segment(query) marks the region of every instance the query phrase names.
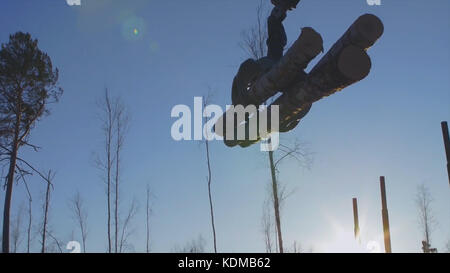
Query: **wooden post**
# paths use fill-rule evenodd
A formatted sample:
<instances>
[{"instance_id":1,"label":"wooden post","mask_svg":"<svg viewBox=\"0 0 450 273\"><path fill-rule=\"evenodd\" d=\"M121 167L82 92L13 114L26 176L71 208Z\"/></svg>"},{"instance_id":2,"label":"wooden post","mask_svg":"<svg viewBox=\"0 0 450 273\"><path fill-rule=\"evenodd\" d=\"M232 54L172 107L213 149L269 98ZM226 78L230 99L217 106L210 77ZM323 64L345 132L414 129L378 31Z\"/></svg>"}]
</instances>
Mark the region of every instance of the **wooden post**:
<instances>
[{"instance_id":1,"label":"wooden post","mask_svg":"<svg viewBox=\"0 0 450 273\"><path fill-rule=\"evenodd\" d=\"M445 149L447 162L447 169L449 181L450 184L450 141L449 134L448 125L446 121L442 121L441 124L444 142Z\"/></svg>"},{"instance_id":2,"label":"wooden post","mask_svg":"<svg viewBox=\"0 0 450 273\"><path fill-rule=\"evenodd\" d=\"M385 251L386 253L390 253L392 252L391 247L390 230L389 225L389 220L388 213L386 196L385 183L385 177L381 175L380 180L381 195L382 205L382 211L383 229L384 237Z\"/></svg>"},{"instance_id":3,"label":"wooden post","mask_svg":"<svg viewBox=\"0 0 450 273\"><path fill-rule=\"evenodd\" d=\"M360 233L359 226L358 211L357 202L357 198L353 198L353 205L354 223L354 230L355 238L359 243L359 237Z\"/></svg>"}]
</instances>

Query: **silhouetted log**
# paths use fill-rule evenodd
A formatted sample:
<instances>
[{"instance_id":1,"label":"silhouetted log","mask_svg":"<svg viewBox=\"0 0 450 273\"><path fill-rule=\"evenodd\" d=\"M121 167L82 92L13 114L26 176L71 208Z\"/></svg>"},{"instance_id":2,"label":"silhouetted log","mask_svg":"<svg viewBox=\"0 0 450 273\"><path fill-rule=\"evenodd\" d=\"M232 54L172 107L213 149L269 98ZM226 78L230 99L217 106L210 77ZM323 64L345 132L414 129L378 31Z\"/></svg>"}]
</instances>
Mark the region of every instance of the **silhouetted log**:
<instances>
[{"instance_id":1,"label":"silhouetted log","mask_svg":"<svg viewBox=\"0 0 450 273\"><path fill-rule=\"evenodd\" d=\"M233 82L233 94L232 99L234 105L238 104L247 105L251 104L256 105L260 105L278 92L287 88L299 75L318 54L323 51L323 41L321 35L311 28L304 27L299 37L280 60L274 64L272 60L265 58L257 61L250 59L242 64Z\"/></svg>"}]
</instances>

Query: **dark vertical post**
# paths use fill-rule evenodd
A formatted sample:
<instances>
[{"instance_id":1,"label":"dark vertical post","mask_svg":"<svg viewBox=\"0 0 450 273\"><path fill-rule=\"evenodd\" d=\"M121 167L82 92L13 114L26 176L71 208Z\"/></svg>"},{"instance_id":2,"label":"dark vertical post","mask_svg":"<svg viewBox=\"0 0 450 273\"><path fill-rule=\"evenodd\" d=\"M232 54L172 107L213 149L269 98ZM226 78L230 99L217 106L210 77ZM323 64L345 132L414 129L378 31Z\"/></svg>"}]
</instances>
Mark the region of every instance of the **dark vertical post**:
<instances>
[{"instance_id":1,"label":"dark vertical post","mask_svg":"<svg viewBox=\"0 0 450 273\"><path fill-rule=\"evenodd\" d=\"M445 149L447 162L447 169L449 180L449 184L450 182L450 141L449 134L448 125L446 121L442 121L441 124L444 142Z\"/></svg>"},{"instance_id":2,"label":"dark vertical post","mask_svg":"<svg viewBox=\"0 0 450 273\"><path fill-rule=\"evenodd\" d=\"M353 198L353 205L354 223L354 227L355 239L358 240L359 240L359 236L360 232L359 227L358 210L357 203L357 198Z\"/></svg>"},{"instance_id":3,"label":"dark vertical post","mask_svg":"<svg viewBox=\"0 0 450 273\"><path fill-rule=\"evenodd\" d=\"M391 245L390 234L389 221L387 205L386 197L385 182L385 177L381 175L380 180L381 195L382 205L382 210L383 230L384 236L385 252L387 253L391 253Z\"/></svg>"}]
</instances>

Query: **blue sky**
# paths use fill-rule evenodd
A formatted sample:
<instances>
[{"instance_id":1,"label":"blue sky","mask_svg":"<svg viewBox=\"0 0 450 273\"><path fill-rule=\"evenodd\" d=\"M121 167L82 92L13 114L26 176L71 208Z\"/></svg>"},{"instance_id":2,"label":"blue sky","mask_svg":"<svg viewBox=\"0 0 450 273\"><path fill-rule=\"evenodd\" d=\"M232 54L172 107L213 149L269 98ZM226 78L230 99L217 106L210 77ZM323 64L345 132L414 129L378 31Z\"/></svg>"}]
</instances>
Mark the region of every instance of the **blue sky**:
<instances>
[{"instance_id":1,"label":"blue sky","mask_svg":"<svg viewBox=\"0 0 450 273\"><path fill-rule=\"evenodd\" d=\"M123 157L124 207L134 196L140 201L141 209L134 223L135 233L131 240L137 251L145 250L145 184L150 183L156 196L152 221L153 251L166 252L201 235L207 240L207 250L212 250L207 194L205 153L201 143L171 140L170 129L174 119L170 117L171 108L178 104L193 105L194 96L205 95L211 88L214 92L213 102L223 106L230 103L231 82L240 64L247 56L239 46L241 32L254 24L257 0L128 1L82 0L82 6L68 6L64 0L48 0L36 1L2 1L0 12L0 43L6 43L11 32L24 31L38 39L40 48L48 53L60 71L60 83L65 91L60 103L51 106L52 115L40 121L32 133L31 141L43 148L39 153L23 150L20 154L42 170L51 168L56 171L51 220L56 235L65 242L76 229L66 205L76 190L80 191L89 207L89 228L88 251L103 252L106 248L106 202L100 174L94 167L93 154L101 149L101 132L95 103L107 87L127 103L132 117ZM351 251L353 226L351 197L358 197L363 245L372 240L382 242L381 205L378 178L386 175L393 252L419 252L421 246L414 198L417 185L425 183L434 197L433 208L438 224L433 234L433 246L442 250L450 237L450 190L446 171L440 121L450 120L450 35L450 2L445 0L423 1L414 0L382 1L382 6L370 6L364 1L305 0L284 21L290 43L297 38L301 27L311 26L322 35L326 51L360 14L372 13L380 17L385 25L385 34L369 52L372 59L372 71L366 79L316 104L296 129L282 136L282 140L289 142L296 138L305 143L314 154L314 162L310 170L304 170L293 162L287 162L280 169L280 180L296 192L285 202L282 215L285 244L290 248L295 240L306 249L311 248L315 251ZM260 221L267 185L270 181L267 156L257 146L246 149L228 148L220 141L211 144L214 198L219 252L264 252ZM34 177L30 181L35 199L36 220L40 206L37 202L44 188L43 183ZM13 214L19 205L27 200L23 184L14 188ZM0 198L3 205L4 193Z\"/></svg>"}]
</instances>

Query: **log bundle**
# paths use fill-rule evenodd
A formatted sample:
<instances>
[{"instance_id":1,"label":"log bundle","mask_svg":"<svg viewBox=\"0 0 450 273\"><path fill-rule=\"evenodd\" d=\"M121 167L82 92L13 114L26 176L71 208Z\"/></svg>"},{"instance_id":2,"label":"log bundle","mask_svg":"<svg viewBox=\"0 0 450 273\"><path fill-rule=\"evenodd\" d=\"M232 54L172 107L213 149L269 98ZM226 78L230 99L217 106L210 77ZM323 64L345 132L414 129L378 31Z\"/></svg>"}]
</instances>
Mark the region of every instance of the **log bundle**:
<instances>
[{"instance_id":1,"label":"log bundle","mask_svg":"<svg viewBox=\"0 0 450 273\"><path fill-rule=\"evenodd\" d=\"M299 38L287 52L283 58L266 72L258 77L254 82L245 82L241 76L240 84L248 85L247 93L237 98L233 89L233 104L241 104L246 105L250 104L259 105L281 90L282 95L276 100L271 105L278 105L280 117L279 132L285 132L293 129L308 112L314 102L333 94L363 79L369 74L371 67L371 61L366 51L381 37L384 31L384 27L380 19L374 15L366 14L358 18L306 76L301 76L308 63L322 51L322 37L311 28L304 28ZM248 122L240 123L233 121L225 121L225 114L220 120L225 126L224 130L216 130L217 135L224 136L227 124L235 127L247 126ZM252 140L224 140L227 146L239 145L245 147L258 141L260 137ZM241 66L240 72L245 73L245 68L251 68L248 60L246 65ZM236 88L236 77L232 87ZM257 120L259 115L253 115ZM270 106L266 109L270 113Z\"/></svg>"}]
</instances>

